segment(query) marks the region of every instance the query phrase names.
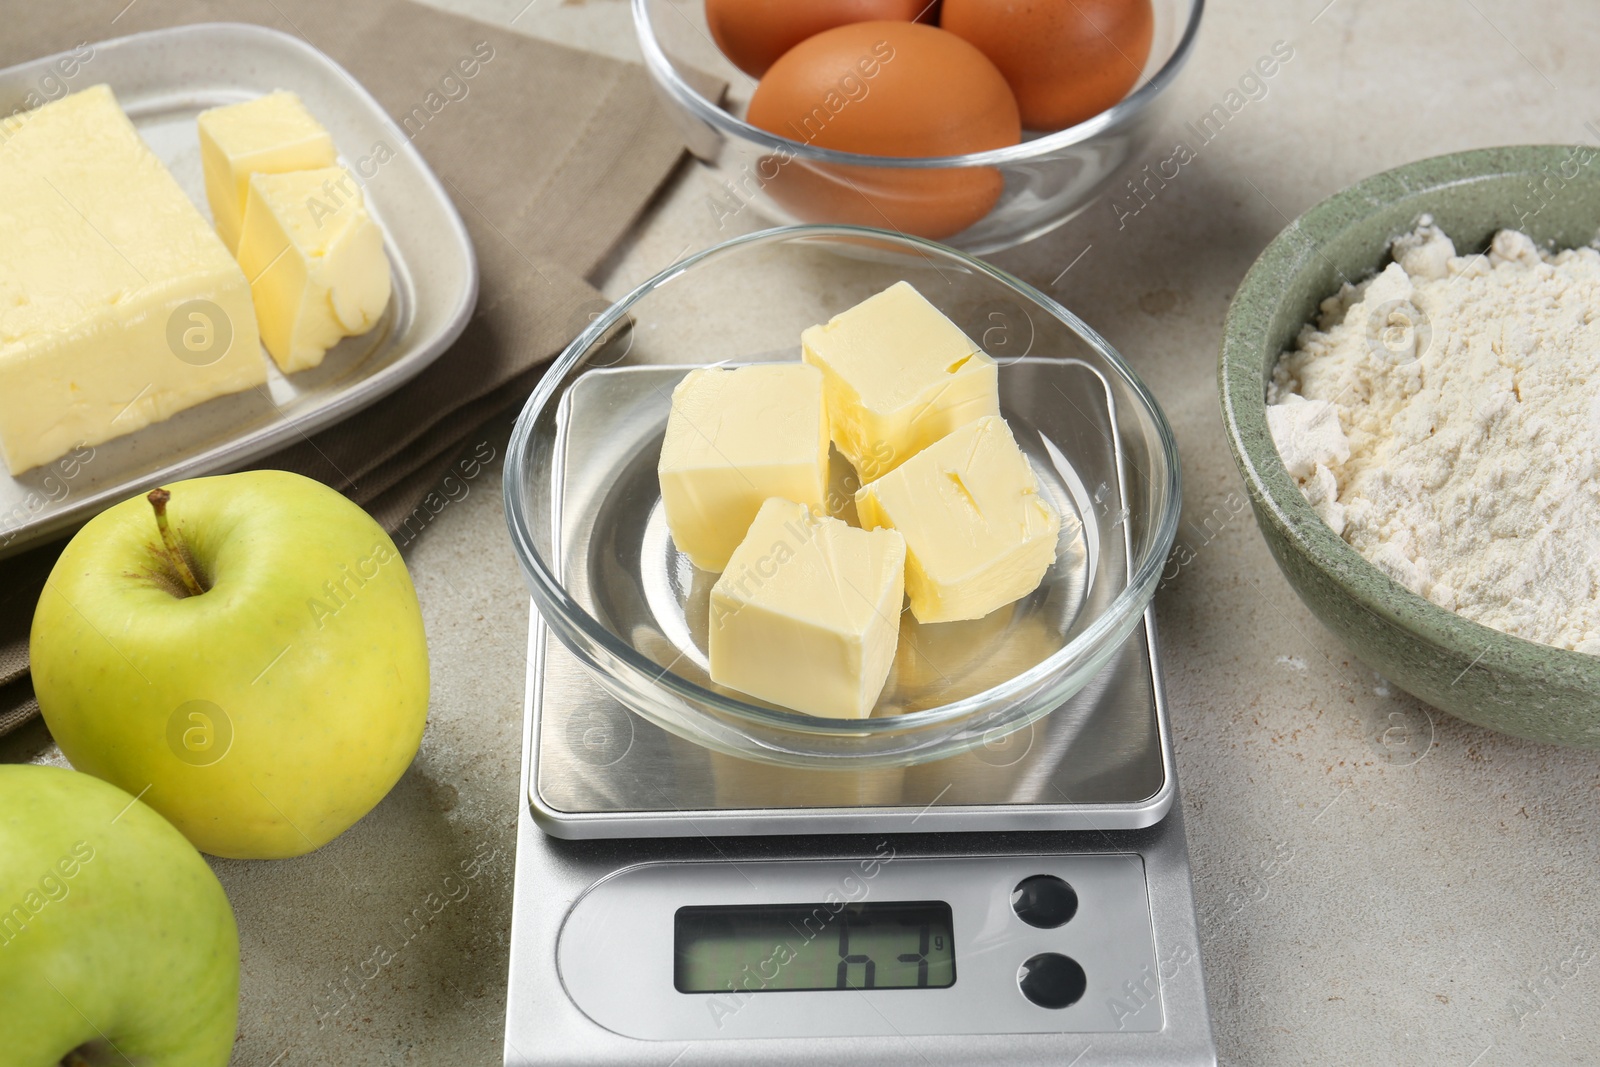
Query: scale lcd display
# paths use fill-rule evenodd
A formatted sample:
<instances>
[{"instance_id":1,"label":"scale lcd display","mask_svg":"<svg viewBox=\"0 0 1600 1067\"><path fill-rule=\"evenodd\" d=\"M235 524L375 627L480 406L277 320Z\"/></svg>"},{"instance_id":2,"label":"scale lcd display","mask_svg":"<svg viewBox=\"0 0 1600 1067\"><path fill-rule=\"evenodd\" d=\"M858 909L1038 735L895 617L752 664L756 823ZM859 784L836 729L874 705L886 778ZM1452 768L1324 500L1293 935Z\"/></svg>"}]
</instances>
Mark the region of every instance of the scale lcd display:
<instances>
[{"instance_id":1,"label":"scale lcd display","mask_svg":"<svg viewBox=\"0 0 1600 1067\"><path fill-rule=\"evenodd\" d=\"M943 901L906 902L806 903L768 905L686 906L676 911L674 985L680 993L700 993L935 988L954 985L955 969L951 907Z\"/></svg>"}]
</instances>

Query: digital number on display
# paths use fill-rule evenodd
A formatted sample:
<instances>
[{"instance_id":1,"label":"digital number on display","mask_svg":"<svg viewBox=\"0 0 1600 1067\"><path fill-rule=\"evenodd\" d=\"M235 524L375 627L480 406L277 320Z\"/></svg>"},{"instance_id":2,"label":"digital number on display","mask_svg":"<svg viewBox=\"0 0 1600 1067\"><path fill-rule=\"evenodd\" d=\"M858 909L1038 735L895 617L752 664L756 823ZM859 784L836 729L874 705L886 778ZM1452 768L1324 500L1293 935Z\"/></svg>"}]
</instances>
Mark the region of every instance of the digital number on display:
<instances>
[{"instance_id":1,"label":"digital number on display","mask_svg":"<svg viewBox=\"0 0 1600 1067\"><path fill-rule=\"evenodd\" d=\"M684 993L947 988L956 981L951 908L943 901L861 903L697 906L679 908L675 916L674 987Z\"/></svg>"}]
</instances>

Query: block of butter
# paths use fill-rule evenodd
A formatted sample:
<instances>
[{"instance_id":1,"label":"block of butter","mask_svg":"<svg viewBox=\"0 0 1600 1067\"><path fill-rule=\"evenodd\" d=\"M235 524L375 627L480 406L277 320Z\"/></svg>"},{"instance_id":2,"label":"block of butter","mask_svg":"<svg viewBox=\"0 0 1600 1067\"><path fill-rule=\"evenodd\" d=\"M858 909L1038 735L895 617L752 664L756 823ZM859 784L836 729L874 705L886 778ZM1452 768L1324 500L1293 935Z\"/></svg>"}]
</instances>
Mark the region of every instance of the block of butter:
<instances>
[{"instance_id":1,"label":"block of butter","mask_svg":"<svg viewBox=\"0 0 1600 1067\"><path fill-rule=\"evenodd\" d=\"M10 118L0 138L0 451L13 475L50 461L81 444L94 445L162 420L203 401L265 383L266 373L246 278L205 220L127 119L109 88L98 85Z\"/></svg>"},{"instance_id":2,"label":"block of butter","mask_svg":"<svg viewBox=\"0 0 1600 1067\"><path fill-rule=\"evenodd\" d=\"M722 571L765 500L776 496L821 509L826 501L828 474L828 430L820 371L800 363L764 363L730 369L710 367L690 371L674 390L658 470L665 515L675 545L703 570Z\"/></svg>"},{"instance_id":3,"label":"block of butter","mask_svg":"<svg viewBox=\"0 0 1600 1067\"><path fill-rule=\"evenodd\" d=\"M832 438L864 482L880 477L951 431L984 415L998 415L998 374L995 362L910 284L902 280L821 325L811 326L802 333L802 359L823 370Z\"/></svg>"},{"instance_id":4,"label":"block of butter","mask_svg":"<svg viewBox=\"0 0 1600 1067\"><path fill-rule=\"evenodd\" d=\"M871 714L894 660L904 585L905 541L893 530L863 531L834 518L814 516L806 505L774 498L764 502L712 591L709 620L710 675L714 681L779 705L814 715L838 718L864 718Z\"/></svg>"},{"instance_id":5,"label":"block of butter","mask_svg":"<svg viewBox=\"0 0 1600 1067\"><path fill-rule=\"evenodd\" d=\"M203 111L197 120L206 193L217 232L230 251L236 250L241 232L250 176L256 173L281 173L334 166L337 154L331 136L310 113L295 93L280 90L246 102Z\"/></svg>"},{"instance_id":6,"label":"block of butter","mask_svg":"<svg viewBox=\"0 0 1600 1067\"><path fill-rule=\"evenodd\" d=\"M263 343L281 370L290 373L320 365L327 350L344 337L366 333L376 324L391 296L391 276L380 227L367 213L360 185L342 168L332 167L275 174L252 174L237 257L250 282Z\"/></svg>"},{"instance_id":7,"label":"block of butter","mask_svg":"<svg viewBox=\"0 0 1600 1067\"><path fill-rule=\"evenodd\" d=\"M862 528L888 527L900 531L907 545L906 586L913 614L921 624L976 619L1033 591L1055 558L1060 517L1039 494L1036 476L1002 417L987 416L966 425L927 448L884 477L860 488L855 497Z\"/></svg>"}]
</instances>

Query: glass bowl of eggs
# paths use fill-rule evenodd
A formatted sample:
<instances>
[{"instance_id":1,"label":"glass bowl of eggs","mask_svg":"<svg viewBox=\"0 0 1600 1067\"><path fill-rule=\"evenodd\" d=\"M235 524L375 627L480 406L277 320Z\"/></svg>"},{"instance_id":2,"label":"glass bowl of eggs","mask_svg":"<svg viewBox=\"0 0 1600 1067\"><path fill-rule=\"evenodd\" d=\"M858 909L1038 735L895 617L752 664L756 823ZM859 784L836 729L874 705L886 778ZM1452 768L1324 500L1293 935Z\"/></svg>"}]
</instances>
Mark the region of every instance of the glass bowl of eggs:
<instances>
[{"instance_id":1,"label":"glass bowl of eggs","mask_svg":"<svg viewBox=\"0 0 1600 1067\"><path fill-rule=\"evenodd\" d=\"M936 239L973 254L988 254L1037 238L1087 208L1117 170L1150 150L1170 90L1195 43L1204 0L1104 0L1025 4L980 0L632 0L636 30L649 73L704 175L707 210L725 227L748 209L763 221L855 224ZM1174 173L1141 178L1155 187L1176 175L1176 163L1164 152L1151 167L1170 166Z\"/></svg>"},{"instance_id":2,"label":"glass bowl of eggs","mask_svg":"<svg viewBox=\"0 0 1600 1067\"><path fill-rule=\"evenodd\" d=\"M759 231L690 256L642 285L597 317L549 367L518 418L507 452L504 497L514 551L545 626L609 696L652 723L710 749L773 765L849 770L911 766L987 746L1053 712L1093 681L1140 625L1175 537L1181 499L1175 439L1157 403L1121 356L1071 312L1027 284L961 252L919 238L847 226L802 225Z\"/></svg>"}]
</instances>

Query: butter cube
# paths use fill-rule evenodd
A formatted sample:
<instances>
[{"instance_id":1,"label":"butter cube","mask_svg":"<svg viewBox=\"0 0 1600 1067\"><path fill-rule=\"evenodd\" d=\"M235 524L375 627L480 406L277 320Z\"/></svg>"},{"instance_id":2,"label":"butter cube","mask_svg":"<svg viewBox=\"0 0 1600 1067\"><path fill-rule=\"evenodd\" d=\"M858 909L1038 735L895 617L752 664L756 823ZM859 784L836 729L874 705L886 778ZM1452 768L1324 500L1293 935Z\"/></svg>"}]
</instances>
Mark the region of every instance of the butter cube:
<instances>
[{"instance_id":1,"label":"butter cube","mask_svg":"<svg viewBox=\"0 0 1600 1067\"><path fill-rule=\"evenodd\" d=\"M247 201L249 177L257 173L272 174L333 166L337 155L331 136L310 113L295 93L281 90L246 102L202 111L197 120L206 194L217 232L230 251L237 250Z\"/></svg>"},{"instance_id":2,"label":"butter cube","mask_svg":"<svg viewBox=\"0 0 1600 1067\"><path fill-rule=\"evenodd\" d=\"M380 227L368 216L360 186L340 167L252 176L238 251L239 262L249 278L263 344L285 374L319 365L328 349L343 338L372 330L390 299L391 279Z\"/></svg>"},{"instance_id":3,"label":"butter cube","mask_svg":"<svg viewBox=\"0 0 1600 1067\"><path fill-rule=\"evenodd\" d=\"M125 116L109 88L100 84L0 122L0 453L12 475L49 462L80 445L95 445L159 421L211 398L265 384L267 371L245 277L210 227Z\"/></svg>"},{"instance_id":4,"label":"butter cube","mask_svg":"<svg viewBox=\"0 0 1600 1067\"><path fill-rule=\"evenodd\" d=\"M865 482L882 476L957 428L985 415L998 415L998 372L995 362L910 284L902 280L821 325L811 326L802 333L802 359L823 371L832 439Z\"/></svg>"},{"instance_id":5,"label":"butter cube","mask_svg":"<svg viewBox=\"0 0 1600 1067\"><path fill-rule=\"evenodd\" d=\"M834 518L816 517L806 505L779 499L765 501L711 592L709 655L712 680L789 709L832 718L864 718L870 715L888 675L895 655L904 585L906 543L894 530L863 531Z\"/></svg>"},{"instance_id":6,"label":"butter cube","mask_svg":"<svg viewBox=\"0 0 1600 1067\"><path fill-rule=\"evenodd\" d=\"M1055 558L1060 517L1039 494L1035 474L1002 417L987 416L960 428L883 477L862 487L855 496L862 527L897 529L905 538L907 549L906 585L913 615L923 624L979 618L1033 591Z\"/></svg>"},{"instance_id":7,"label":"butter cube","mask_svg":"<svg viewBox=\"0 0 1600 1067\"><path fill-rule=\"evenodd\" d=\"M800 363L765 363L730 369L711 367L690 371L674 390L658 470L666 520L676 546L703 570L722 571L765 500L773 496L820 508L825 504L828 480L828 434L821 373Z\"/></svg>"}]
</instances>

